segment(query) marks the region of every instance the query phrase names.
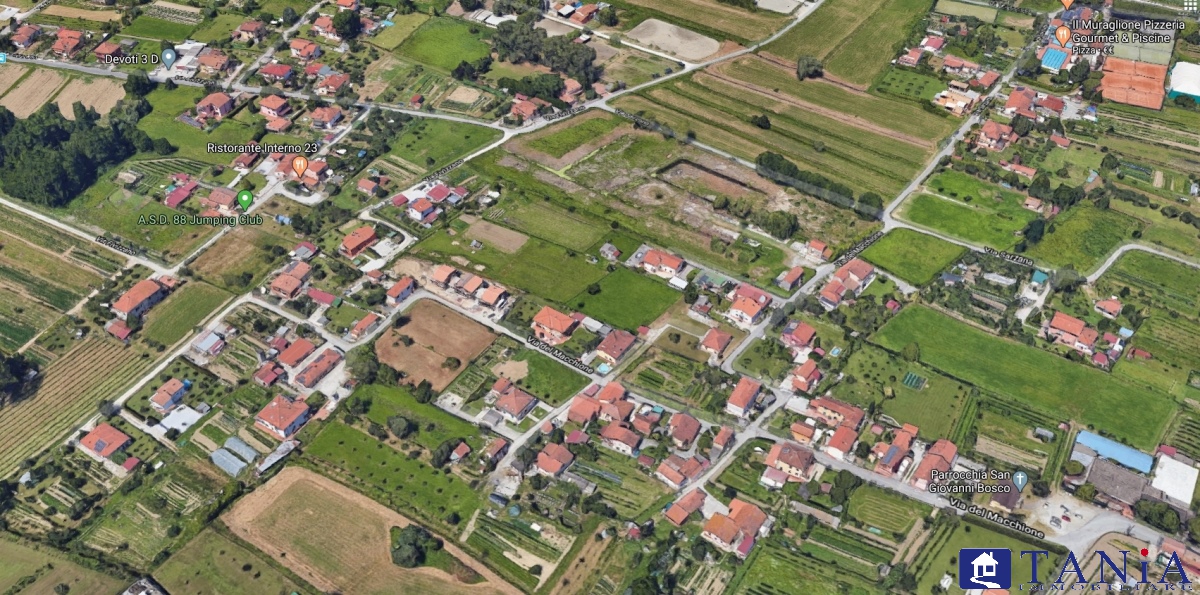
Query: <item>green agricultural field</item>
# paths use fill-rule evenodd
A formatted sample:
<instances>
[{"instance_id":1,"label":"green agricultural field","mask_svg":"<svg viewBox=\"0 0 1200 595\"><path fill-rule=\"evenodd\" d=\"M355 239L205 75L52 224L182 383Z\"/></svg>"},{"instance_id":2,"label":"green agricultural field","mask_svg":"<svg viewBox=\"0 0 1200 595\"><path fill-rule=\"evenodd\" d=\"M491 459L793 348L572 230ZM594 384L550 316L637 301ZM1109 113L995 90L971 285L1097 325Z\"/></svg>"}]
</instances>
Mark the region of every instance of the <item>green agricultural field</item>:
<instances>
[{"instance_id":1,"label":"green agricultural field","mask_svg":"<svg viewBox=\"0 0 1200 595\"><path fill-rule=\"evenodd\" d=\"M593 295L586 290L568 302L570 306L613 327L634 331L640 326L649 324L660 316L673 304L680 299L681 293L667 285L663 280L638 273L624 267L620 267L599 282L599 293Z\"/></svg>"},{"instance_id":2,"label":"green agricultural field","mask_svg":"<svg viewBox=\"0 0 1200 595\"><path fill-rule=\"evenodd\" d=\"M911 23L925 15L929 8L927 0L887 0L863 22L825 60L825 67L827 71L851 83L865 86L870 84L889 64L908 35Z\"/></svg>"},{"instance_id":3,"label":"green agricultural field","mask_svg":"<svg viewBox=\"0 0 1200 595\"><path fill-rule=\"evenodd\" d=\"M918 363L910 363L873 346L867 345L854 351L844 371L847 375L855 378L855 383L843 382L834 387L834 396L865 408L874 403L880 405L883 412L901 424L908 423L918 426L920 437L929 441L949 437L962 415L966 396L971 387L945 376ZM925 378L925 385L918 390L902 383L909 372ZM892 396L885 399L885 393L889 389Z\"/></svg>"},{"instance_id":4,"label":"green agricultural field","mask_svg":"<svg viewBox=\"0 0 1200 595\"><path fill-rule=\"evenodd\" d=\"M154 138L164 137L180 150L173 155L212 164L229 164L230 157L226 154L207 152L208 142L223 144L242 144L251 139L254 132L253 127L228 117L208 133L176 120L181 113L194 109L196 103L206 95L205 90L186 86L180 86L171 91L160 86L145 97L153 108L152 112L139 121L138 127ZM147 17L139 17L139 21Z\"/></svg>"},{"instance_id":5,"label":"green agricultural field","mask_svg":"<svg viewBox=\"0 0 1200 595\"><path fill-rule=\"evenodd\" d=\"M1164 426L1174 410L1174 405L1166 395L1109 376L1099 370L1072 362L1044 351L992 336L927 308L915 306L905 309L872 338L876 343L897 352L909 343L918 342L921 352L921 360L951 375L976 384L984 389L1007 395L1078 422L1108 429L1116 436L1143 450L1151 450L1161 436Z\"/></svg>"},{"instance_id":6,"label":"green agricultural field","mask_svg":"<svg viewBox=\"0 0 1200 595\"><path fill-rule=\"evenodd\" d=\"M126 586L125 582L79 566L47 546L28 546L17 543L7 537L0 540L0 560L5 561L0 566L0 588L7 592L34 594L41 593L52 593L57 584L68 584L72 592L85 593L114 593ZM15 586L22 582L22 587Z\"/></svg>"},{"instance_id":7,"label":"green agricultural field","mask_svg":"<svg viewBox=\"0 0 1200 595\"><path fill-rule=\"evenodd\" d=\"M244 15L239 14L221 13L217 17L206 23L199 29L192 33L188 37L195 40L210 43L229 39L232 31L249 18Z\"/></svg>"},{"instance_id":8,"label":"green agricultural field","mask_svg":"<svg viewBox=\"0 0 1200 595\"><path fill-rule=\"evenodd\" d=\"M989 24L994 22L998 13L997 9L990 7L964 3L953 0L938 0L933 12L954 16L966 16L973 17Z\"/></svg>"},{"instance_id":9,"label":"green agricultural field","mask_svg":"<svg viewBox=\"0 0 1200 595\"><path fill-rule=\"evenodd\" d=\"M840 86L821 80L799 81L792 70L786 70L759 57L744 57L733 60L723 73L729 76L770 89L775 89L801 100L861 118L876 125L931 142L945 138L955 128L956 120L928 112L911 102L852 92ZM907 72L907 80L914 76L926 79L931 78ZM946 86L938 81L942 86L930 93L930 97ZM828 3L820 9L825 10Z\"/></svg>"},{"instance_id":10,"label":"green agricultural field","mask_svg":"<svg viewBox=\"0 0 1200 595\"><path fill-rule=\"evenodd\" d=\"M773 535L758 543L747 562L748 567L735 594L744 595L778 594L783 595L882 595L886 590L855 574L846 572L833 572L829 563L799 553L793 542L780 535Z\"/></svg>"},{"instance_id":11,"label":"green agricultural field","mask_svg":"<svg viewBox=\"0 0 1200 595\"><path fill-rule=\"evenodd\" d=\"M529 147L558 158L586 143L594 141L602 137L621 125L626 124L626 120L614 114L600 113L594 117L588 117L593 114L584 114L551 129L548 134L542 134L528 142Z\"/></svg>"},{"instance_id":12,"label":"green agricultural field","mask_svg":"<svg viewBox=\"0 0 1200 595\"><path fill-rule=\"evenodd\" d=\"M1029 250L1027 255L1056 267L1070 266L1083 273L1092 271L1121 244L1130 240L1134 232L1142 228L1141 222L1110 210L1101 210L1085 205L1077 205L1055 222L1055 231L1046 235L1043 240Z\"/></svg>"},{"instance_id":13,"label":"green agricultural field","mask_svg":"<svg viewBox=\"0 0 1200 595\"><path fill-rule=\"evenodd\" d=\"M820 8L781 36L764 47L764 51L793 61L802 56L813 56L822 59L839 46L866 20L880 7L880 3L874 0L827 0Z\"/></svg>"},{"instance_id":14,"label":"green agricultural field","mask_svg":"<svg viewBox=\"0 0 1200 595\"><path fill-rule=\"evenodd\" d=\"M177 42L182 42L189 37L196 28L195 25L174 22L156 18L146 15L142 15L133 20L131 24L120 31L122 35L141 38L145 40L165 40Z\"/></svg>"},{"instance_id":15,"label":"green agricultural field","mask_svg":"<svg viewBox=\"0 0 1200 595\"><path fill-rule=\"evenodd\" d=\"M431 404L425 404L417 402L407 386L396 386L366 385L356 389L350 398L357 399L369 399L371 404L366 416L371 421L386 427L388 418L399 414L417 424L418 430L412 440L431 451L447 440L473 438L479 432L475 426ZM472 448L477 448L479 444L472 444Z\"/></svg>"},{"instance_id":16,"label":"green agricultural field","mask_svg":"<svg viewBox=\"0 0 1200 595\"><path fill-rule=\"evenodd\" d=\"M600 241L604 233L603 222L582 213L573 213L550 202L509 198L499 207L493 209L487 213L488 218L495 222L575 251L585 251Z\"/></svg>"},{"instance_id":17,"label":"green agricultural field","mask_svg":"<svg viewBox=\"0 0 1200 595\"><path fill-rule=\"evenodd\" d=\"M539 240L531 239L515 253L505 253L488 244L479 250L471 250L467 244L459 241L444 231L439 231L415 246L416 253L439 260L448 260L454 256L460 256L472 262L472 266L462 268L472 270L474 263L485 267L481 274L503 285L515 287L557 302L564 302L585 289L589 284L597 282L607 274L602 264L589 265L580 253L570 257L564 248Z\"/></svg>"},{"instance_id":18,"label":"green agricultural field","mask_svg":"<svg viewBox=\"0 0 1200 595\"><path fill-rule=\"evenodd\" d=\"M929 515L933 511L930 506L904 497L895 492L872 486L860 486L851 496L848 504L850 516L869 525L889 533L899 535L906 534L918 520Z\"/></svg>"},{"instance_id":19,"label":"green agricultural field","mask_svg":"<svg viewBox=\"0 0 1200 595\"><path fill-rule=\"evenodd\" d=\"M185 285L148 313L142 337L168 346L172 345L188 334L206 318L215 312L217 308L229 298L231 294L199 281L193 281Z\"/></svg>"},{"instance_id":20,"label":"green agricultural field","mask_svg":"<svg viewBox=\"0 0 1200 595\"><path fill-rule=\"evenodd\" d=\"M368 42L385 50L393 50L407 39L423 24L429 19L428 15L416 12L408 14L396 14L390 19L395 25L385 28L380 32L368 38Z\"/></svg>"},{"instance_id":21,"label":"green agricultural field","mask_svg":"<svg viewBox=\"0 0 1200 595\"><path fill-rule=\"evenodd\" d=\"M516 383L532 395L553 405L561 404L584 388L588 382L588 378L568 366L530 349L522 349L513 356L513 361L525 362L528 368L528 375Z\"/></svg>"},{"instance_id":22,"label":"green agricultural field","mask_svg":"<svg viewBox=\"0 0 1200 595\"><path fill-rule=\"evenodd\" d=\"M257 552L247 549L211 530L206 530L169 559L154 572L154 578L174 595L206 595L212 593L222 593L232 595L243 595L281 593L306 593L311 592L307 586L295 582L283 573L271 566L270 562ZM247 564L251 570L244 569Z\"/></svg>"},{"instance_id":23,"label":"green agricultural field","mask_svg":"<svg viewBox=\"0 0 1200 595\"><path fill-rule=\"evenodd\" d=\"M1023 219L1020 214L1002 215L980 201L976 204L966 204L957 200L925 194L917 194L902 205L899 216L908 221L977 244L981 244L998 249L1007 249L1016 244L1019 239L1016 233L1023 229L1029 220L1038 216L1031 211L1026 211Z\"/></svg>"},{"instance_id":24,"label":"green agricultural field","mask_svg":"<svg viewBox=\"0 0 1200 595\"><path fill-rule=\"evenodd\" d=\"M490 128L441 119L417 119L405 127L403 132L392 142L390 154L397 156L409 162L432 170L446 165L500 138L501 132Z\"/></svg>"},{"instance_id":25,"label":"green agricultural field","mask_svg":"<svg viewBox=\"0 0 1200 595\"><path fill-rule=\"evenodd\" d=\"M599 458L594 461L579 459L571 469L587 479L596 483L605 500L611 503L621 518L635 518L648 511L671 492L664 483L650 475L636 463L636 459L605 448L598 448ZM615 481L612 476L620 478Z\"/></svg>"},{"instance_id":26,"label":"green agricultural field","mask_svg":"<svg viewBox=\"0 0 1200 595\"><path fill-rule=\"evenodd\" d=\"M414 459L345 424L336 422L327 425L305 449L305 454L339 471L342 479L354 486L368 488L368 495L388 506L401 508L431 522L436 522L455 511L463 519L469 518L480 505L480 497L457 475L446 475L419 459Z\"/></svg>"},{"instance_id":27,"label":"green agricultural field","mask_svg":"<svg viewBox=\"0 0 1200 595\"><path fill-rule=\"evenodd\" d=\"M915 285L923 285L932 280L934 276L956 262L966 249L933 236L907 229L896 229L886 235L861 254L863 258Z\"/></svg>"},{"instance_id":28,"label":"green agricultural field","mask_svg":"<svg viewBox=\"0 0 1200 595\"><path fill-rule=\"evenodd\" d=\"M476 33L472 33L473 28L482 29L482 27L474 27L461 20L448 18L434 18L420 26L398 49L399 55L449 72L463 61L472 62L489 54L490 46Z\"/></svg>"}]
</instances>

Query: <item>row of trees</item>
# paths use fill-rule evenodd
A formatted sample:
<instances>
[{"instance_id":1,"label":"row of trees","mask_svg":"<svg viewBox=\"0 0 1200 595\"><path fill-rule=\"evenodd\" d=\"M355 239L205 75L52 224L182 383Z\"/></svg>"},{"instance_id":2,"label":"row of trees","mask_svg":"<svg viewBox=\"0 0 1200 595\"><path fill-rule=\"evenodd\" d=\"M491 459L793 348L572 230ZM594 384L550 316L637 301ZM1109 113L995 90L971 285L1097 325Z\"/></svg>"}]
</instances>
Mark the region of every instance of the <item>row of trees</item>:
<instances>
[{"instance_id":1,"label":"row of trees","mask_svg":"<svg viewBox=\"0 0 1200 595\"><path fill-rule=\"evenodd\" d=\"M803 170L780 154L768 151L760 154L756 159L756 170L759 174L780 184L794 188L831 204L846 208L852 208L869 217L878 217L883 207L882 197L872 192L864 193L855 201L853 190L844 184L832 180L820 174Z\"/></svg>"}]
</instances>

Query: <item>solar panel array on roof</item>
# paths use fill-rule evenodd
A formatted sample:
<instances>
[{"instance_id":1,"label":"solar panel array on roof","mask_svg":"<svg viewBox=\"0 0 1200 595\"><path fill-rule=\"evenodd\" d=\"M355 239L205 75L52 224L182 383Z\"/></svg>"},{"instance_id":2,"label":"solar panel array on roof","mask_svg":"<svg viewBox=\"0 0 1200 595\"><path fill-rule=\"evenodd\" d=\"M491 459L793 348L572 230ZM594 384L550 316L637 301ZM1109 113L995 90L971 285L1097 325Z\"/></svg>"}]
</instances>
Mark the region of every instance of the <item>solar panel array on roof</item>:
<instances>
[{"instance_id":1,"label":"solar panel array on roof","mask_svg":"<svg viewBox=\"0 0 1200 595\"><path fill-rule=\"evenodd\" d=\"M224 448L235 454L248 463L252 463L257 457L258 453L244 441L234 436L230 436L224 443Z\"/></svg>"},{"instance_id":2,"label":"solar panel array on roof","mask_svg":"<svg viewBox=\"0 0 1200 595\"><path fill-rule=\"evenodd\" d=\"M222 448L211 453L210 460L221 469L232 477L236 477L246 466L246 463L239 459L229 451Z\"/></svg>"}]
</instances>

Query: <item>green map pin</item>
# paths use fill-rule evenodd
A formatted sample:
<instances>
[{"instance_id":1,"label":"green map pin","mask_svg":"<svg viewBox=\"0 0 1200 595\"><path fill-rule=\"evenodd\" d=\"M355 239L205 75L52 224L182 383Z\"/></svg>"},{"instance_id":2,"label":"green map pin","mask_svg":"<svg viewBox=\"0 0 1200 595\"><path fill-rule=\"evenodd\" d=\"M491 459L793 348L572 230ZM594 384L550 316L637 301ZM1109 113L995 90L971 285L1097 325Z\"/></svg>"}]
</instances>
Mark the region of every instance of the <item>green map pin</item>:
<instances>
[{"instance_id":1,"label":"green map pin","mask_svg":"<svg viewBox=\"0 0 1200 595\"><path fill-rule=\"evenodd\" d=\"M248 211L249 206L252 204L254 198L252 192L248 190L242 190L237 195L237 200L244 211Z\"/></svg>"}]
</instances>

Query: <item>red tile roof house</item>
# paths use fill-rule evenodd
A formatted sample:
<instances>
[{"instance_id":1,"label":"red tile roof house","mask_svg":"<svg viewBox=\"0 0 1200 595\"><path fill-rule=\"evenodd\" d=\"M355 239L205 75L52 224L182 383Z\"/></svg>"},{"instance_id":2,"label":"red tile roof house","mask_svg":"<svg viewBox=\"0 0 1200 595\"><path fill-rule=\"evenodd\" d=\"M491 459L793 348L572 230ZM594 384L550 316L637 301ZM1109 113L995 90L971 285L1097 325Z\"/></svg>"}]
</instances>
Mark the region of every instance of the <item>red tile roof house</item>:
<instances>
[{"instance_id":1,"label":"red tile roof house","mask_svg":"<svg viewBox=\"0 0 1200 595\"><path fill-rule=\"evenodd\" d=\"M682 526L687 520L689 516L702 508L707 495L699 488L688 493L681 498L670 505L665 514L666 519L676 526Z\"/></svg>"},{"instance_id":2,"label":"red tile roof house","mask_svg":"<svg viewBox=\"0 0 1200 595\"><path fill-rule=\"evenodd\" d=\"M1001 124L992 120L988 120L981 128L977 141L978 145L991 150L1002 151L1011 143L1016 141L1020 138L1013 132L1013 128L1009 125Z\"/></svg>"},{"instance_id":3,"label":"red tile roof house","mask_svg":"<svg viewBox=\"0 0 1200 595\"><path fill-rule=\"evenodd\" d=\"M222 214L231 214L237 209L238 205L235 191L231 189L223 187L216 187L211 190L208 196L200 200L200 207L207 209L214 209L218 211Z\"/></svg>"},{"instance_id":4,"label":"red tile roof house","mask_svg":"<svg viewBox=\"0 0 1200 595\"><path fill-rule=\"evenodd\" d=\"M831 279L822 290L819 297L819 301L826 310L834 310L840 305L847 295L854 296L860 295L876 277L876 272L873 266L863 260L855 258L836 270Z\"/></svg>"},{"instance_id":5,"label":"red tile roof house","mask_svg":"<svg viewBox=\"0 0 1200 595\"><path fill-rule=\"evenodd\" d=\"M340 108L332 106L315 108L310 114L311 124L312 128L327 129L332 127L342 120L343 116L343 112Z\"/></svg>"},{"instance_id":6,"label":"red tile roof house","mask_svg":"<svg viewBox=\"0 0 1200 595\"><path fill-rule=\"evenodd\" d=\"M332 348L324 351L310 364L299 373L294 380L296 384L302 387L311 389L336 367L343 359L342 353Z\"/></svg>"},{"instance_id":7,"label":"red tile roof house","mask_svg":"<svg viewBox=\"0 0 1200 595\"><path fill-rule=\"evenodd\" d=\"M777 285L786 291L790 291L796 288L802 279L805 271L804 267L796 266L781 274L777 281Z\"/></svg>"},{"instance_id":8,"label":"red tile roof house","mask_svg":"<svg viewBox=\"0 0 1200 595\"><path fill-rule=\"evenodd\" d=\"M894 475L899 469L904 460L908 457L911 451L911 447L916 438L919 428L910 424L904 424L900 430L896 431L890 445L883 442L876 443L873 454L876 460L874 472L890 477Z\"/></svg>"},{"instance_id":9,"label":"red tile roof house","mask_svg":"<svg viewBox=\"0 0 1200 595\"><path fill-rule=\"evenodd\" d=\"M309 407L302 402L297 402L278 394L274 399L259 412L255 418L256 426L277 438L283 440L299 431L309 418Z\"/></svg>"},{"instance_id":10,"label":"red tile roof house","mask_svg":"<svg viewBox=\"0 0 1200 595\"><path fill-rule=\"evenodd\" d=\"M632 430L623 422L609 423L600 431L601 445L628 456L636 456L642 441L642 437Z\"/></svg>"},{"instance_id":11,"label":"red tile roof house","mask_svg":"<svg viewBox=\"0 0 1200 595\"><path fill-rule=\"evenodd\" d=\"M281 274L274 279L269 287L270 294L284 300L291 300L296 298L300 293L303 286L303 281L290 275L285 274Z\"/></svg>"},{"instance_id":12,"label":"red tile roof house","mask_svg":"<svg viewBox=\"0 0 1200 595\"><path fill-rule=\"evenodd\" d=\"M745 559L753 547L757 538L761 536L762 530L768 519L767 515L755 505L736 498L730 502L730 514L714 513L704 525L701 537L723 551L733 553L740 559Z\"/></svg>"},{"instance_id":13,"label":"red tile roof house","mask_svg":"<svg viewBox=\"0 0 1200 595\"><path fill-rule=\"evenodd\" d=\"M109 458L118 451L122 449L133 441L130 437L109 424L102 422L82 438L79 442L81 446L103 458Z\"/></svg>"},{"instance_id":14,"label":"red tile roof house","mask_svg":"<svg viewBox=\"0 0 1200 595\"><path fill-rule=\"evenodd\" d=\"M805 393L811 393L819 384L822 378L822 375L817 366L815 360L809 359L799 366L793 369L790 375L792 388L797 391Z\"/></svg>"},{"instance_id":15,"label":"red tile roof house","mask_svg":"<svg viewBox=\"0 0 1200 595\"><path fill-rule=\"evenodd\" d=\"M716 458L721 454L728 450L733 443L734 439L734 430L729 426L722 426L713 441L713 446L710 450L710 454L712 458Z\"/></svg>"},{"instance_id":16,"label":"red tile roof house","mask_svg":"<svg viewBox=\"0 0 1200 595\"><path fill-rule=\"evenodd\" d=\"M857 429L866 415L862 409L841 401L831 398L822 396L812 400L809 405L809 409L812 413L811 417L817 417L826 425L833 427L838 426L848 426L852 429Z\"/></svg>"},{"instance_id":17,"label":"red tile roof house","mask_svg":"<svg viewBox=\"0 0 1200 595\"><path fill-rule=\"evenodd\" d=\"M459 444L450 455L449 459L451 463L459 462L471 453L471 449L466 442L460 442Z\"/></svg>"},{"instance_id":18,"label":"red tile roof house","mask_svg":"<svg viewBox=\"0 0 1200 595\"><path fill-rule=\"evenodd\" d=\"M494 408L498 411L511 423L519 423L537 406L538 400L531 395L513 385L509 385L495 402Z\"/></svg>"},{"instance_id":19,"label":"red tile roof house","mask_svg":"<svg viewBox=\"0 0 1200 595\"><path fill-rule=\"evenodd\" d=\"M1099 336L1097 331L1087 326L1084 321L1059 311L1053 317L1042 329L1044 336L1058 344L1062 344L1090 355Z\"/></svg>"},{"instance_id":20,"label":"red tile roof house","mask_svg":"<svg viewBox=\"0 0 1200 595\"><path fill-rule=\"evenodd\" d=\"M732 392L726 404L725 412L740 418L744 418L748 417L754 406L761 391L762 384L748 377L742 377Z\"/></svg>"},{"instance_id":21,"label":"red tile roof house","mask_svg":"<svg viewBox=\"0 0 1200 595\"><path fill-rule=\"evenodd\" d=\"M100 63L110 63L109 58L119 57L124 54L120 45L109 41L105 41L96 47L92 52Z\"/></svg>"},{"instance_id":22,"label":"red tile roof house","mask_svg":"<svg viewBox=\"0 0 1200 595\"><path fill-rule=\"evenodd\" d=\"M210 75L219 75L223 73L233 65L233 61L223 52L214 48L209 48L202 51L198 58L202 73Z\"/></svg>"},{"instance_id":23,"label":"red tile roof house","mask_svg":"<svg viewBox=\"0 0 1200 595\"><path fill-rule=\"evenodd\" d=\"M816 430L815 427L800 421L793 422L789 429L793 440L802 445L810 445L814 439Z\"/></svg>"},{"instance_id":24,"label":"red tile roof house","mask_svg":"<svg viewBox=\"0 0 1200 595\"><path fill-rule=\"evenodd\" d=\"M363 226L356 229L346 236L340 245L338 250L341 255L351 259L355 258L368 248L373 245L378 241L378 237L374 228L370 226Z\"/></svg>"},{"instance_id":25,"label":"red tile roof house","mask_svg":"<svg viewBox=\"0 0 1200 595\"><path fill-rule=\"evenodd\" d=\"M262 40L266 34L266 25L260 21L254 20L244 22L235 29L231 34L231 40L244 43L252 43Z\"/></svg>"},{"instance_id":26,"label":"red tile roof house","mask_svg":"<svg viewBox=\"0 0 1200 595\"><path fill-rule=\"evenodd\" d=\"M596 349L596 357L602 360L613 366L632 348L636 340L635 335L623 330L618 329L610 332L601 342Z\"/></svg>"},{"instance_id":27,"label":"red tile roof house","mask_svg":"<svg viewBox=\"0 0 1200 595\"><path fill-rule=\"evenodd\" d=\"M790 321L781 334L781 340L784 344L793 349L802 349L810 347L816 335L816 329L802 321Z\"/></svg>"},{"instance_id":28,"label":"red tile roof house","mask_svg":"<svg viewBox=\"0 0 1200 595\"><path fill-rule=\"evenodd\" d=\"M839 426L827 443L825 447L825 453L831 457L838 460L845 460L846 456L850 454L854 445L857 440L857 435L856 431L847 426Z\"/></svg>"},{"instance_id":29,"label":"red tile roof house","mask_svg":"<svg viewBox=\"0 0 1200 595\"><path fill-rule=\"evenodd\" d=\"M553 443L549 443L538 453L536 466L539 473L545 475L553 477L557 477L573 463L574 456L567 448L559 444Z\"/></svg>"},{"instance_id":30,"label":"red tile roof house","mask_svg":"<svg viewBox=\"0 0 1200 595\"><path fill-rule=\"evenodd\" d=\"M325 77L314 89L316 94L324 96L329 96L336 95L340 90L348 85L351 77L347 74L336 74Z\"/></svg>"},{"instance_id":31,"label":"red tile roof house","mask_svg":"<svg viewBox=\"0 0 1200 595\"><path fill-rule=\"evenodd\" d=\"M699 344L700 349L713 355L719 358L732 340L732 335L711 327L701 340Z\"/></svg>"},{"instance_id":32,"label":"red tile roof house","mask_svg":"<svg viewBox=\"0 0 1200 595\"><path fill-rule=\"evenodd\" d=\"M40 36L42 30L40 26L29 24L23 24L18 28L16 32L10 39L16 47L20 49L26 49L32 46Z\"/></svg>"},{"instance_id":33,"label":"red tile roof house","mask_svg":"<svg viewBox=\"0 0 1200 595\"><path fill-rule=\"evenodd\" d=\"M313 41L301 39L292 39L289 45L291 56L305 62L318 58L322 53L320 46Z\"/></svg>"},{"instance_id":34,"label":"red tile roof house","mask_svg":"<svg viewBox=\"0 0 1200 595\"><path fill-rule=\"evenodd\" d=\"M633 402L626 400L619 400L612 402L601 402L600 415L600 420L607 422L623 422L629 420L637 406Z\"/></svg>"},{"instance_id":35,"label":"red tile roof house","mask_svg":"<svg viewBox=\"0 0 1200 595\"><path fill-rule=\"evenodd\" d=\"M436 208L434 204L426 198L422 197L410 203L409 203L406 211L409 218L415 221L424 221L432 215L436 215Z\"/></svg>"},{"instance_id":36,"label":"red tile roof house","mask_svg":"<svg viewBox=\"0 0 1200 595\"><path fill-rule=\"evenodd\" d=\"M693 456L686 459L674 453L664 460L658 467L655 474L658 478L668 484L672 489L677 490L685 486L696 479L709 466L707 460L699 456Z\"/></svg>"},{"instance_id":37,"label":"red tile roof house","mask_svg":"<svg viewBox=\"0 0 1200 595\"><path fill-rule=\"evenodd\" d=\"M256 384L264 388L268 388L274 385L285 373L283 369L273 362L267 362L253 375L253 379Z\"/></svg>"},{"instance_id":38,"label":"red tile roof house","mask_svg":"<svg viewBox=\"0 0 1200 595\"><path fill-rule=\"evenodd\" d=\"M209 94L196 105L196 111L197 115L205 118L215 118L219 120L233 111L234 104L233 99L228 95L221 92Z\"/></svg>"},{"instance_id":39,"label":"red tile roof house","mask_svg":"<svg viewBox=\"0 0 1200 595\"><path fill-rule=\"evenodd\" d=\"M770 450L764 462L767 467L776 469L786 474L789 482L806 482L813 479L812 474L816 466L815 454L810 450L792 442L777 442Z\"/></svg>"},{"instance_id":40,"label":"red tile roof house","mask_svg":"<svg viewBox=\"0 0 1200 595\"><path fill-rule=\"evenodd\" d=\"M531 323L531 327L537 337L544 342L550 345L558 345L567 341L579 323L579 321L548 306L544 306L534 317Z\"/></svg>"},{"instance_id":41,"label":"red tile roof house","mask_svg":"<svg viewBox=\"0 0 1200 595\"><path fill-rule=\"evenodd\" d=\"M284 64L270 64L261 68L258 72L259 76L269 83L289 81L293 74L293 70L291 66Z\"/></svg>"},{"instance_id":42,"label":"red tile roof house","mask_svg":"<svg viewBox=\"0 0 1200 595\"><path fill-rule=\"evenodd\" d=\"M685 413L674 413L668 421L668 427L672 440L676 448L684 450L690 448L692 444L700 433L701 425L699 421L694 417Z\"/></svg>"},{"instance_id":43,"label":"red tile roof house","mask_svg":"<svg viewBox=\"0 0 1200 595\"><path fill-rule=\"evenodd\" d=\"M378 327L381 320L379 316L373 313L369 313L357 322L348 335L352 341L357 341L367 335Z\"/></svg>"},{"instance_id":44,"label":"red tile roof house","mask_svg":"<svg viewBox=\"0 0 1200 595\"><path fill-rule=\"evenodd\" d=\"M153 279L147 279L139 282L123 294L112 304L111 309L120 320L127 321L129 316L142 316L167 295L166 289Z\"/></svg>"},{"instance_id":45,"label":"red tile roof house","mask_svg":"<svg viewBox=\"0 0 1200 595\"><path fill-rule=\"evenodd\" d=\"M939 439L927 451L914 473L911 484L918 490L927 490L930 483L933 471L946 472L952 468L957 456L957 448L955 444L945 439Z\"/></svg>"},{"instance_id":46,"label":"red tile roof house","mask_svg":"<svg viewBox=\"0 0 1200 595\"><path fill-rule=\"evenodd\" d=\"M596 398L602 403L614 403L624 399L627 393L623 385L617 382L609 382L596 394Z\"/></svg>"},{"instance_id":47,"label":"red tile roof house","mask_svg":"<svg viewBox=\"0 0 1200 595\"><path fill-rule=\"evenodd\" d=\"M317 347L307 339L299 338L280 354L277 359L282 364L290 368L294 368L315 351Z\"/></svg>"},{"instance_id":48,"label":"red tile roof house","mask_svg":"<svg viewBox=\"0 0 1200 595\"><path fill-rule=\"evenodd\" d=\"M506 289L497 285L491 285L480 295L479 302L484 305L494 309L502 306L509 294Z\"/></svg>"},{"instance_id":49,"label":"red tile roof house","mask_svg":"<svg viewBox=\"0 0 1200 595\"><path fill-rule=\"evenodd\" d=\"M161 414L169 413L181 403L186 390L184 383L176 378L171 378L158 389L149 399L154 410Z\"/></svg>"},{"instance_id":50,"label":"red tile roof house","mask_svg":"<svg viewBox=\"0 0 1200 595\"><path fill-rule=\"evenodd\" d=\"M397 306L414 293L417 288L417 284L414 278L409 276L404 276L389 288L386 293L388 306L393 307Z\"/></svg>"},{"instance_id":51,"label":"red tile roof house","mask_svg":"<svg viewBox=\"0 0 1200 595\"><path fill-rule=\"evenodd\" d=\"M265 116L269 117L280 118L284 117L291 112L291 108L286 98L278 95L269 95L260 99L260 113Z\"/></svg>"},{"instance_id":52,"label":"red tile roof house","mask_svg":"<svg viewBox=\"0 0 1200 595\"><path fill-rule=\"evenodd\" d=\"M598 12L599 8L596 4L585 4L579 8L571 15L570 20L578 24L587 24L595 15Z\"/></svg>"},{"instance_id":53,"label":"red tile roof house","mask_svg":"<svg viewBox=\"0 0 1200 595\"><path fill-rule=\"evenodd\" d=\"M646 272L667 279L673 278L678 275L685 268L686 263L682 258L666 252L656 249L651 249L646 252L641 265Z\"/></svg>"},{"instance_id":54,"label":"red tile roof house","mask_svg":"<svg viewBox=\"0 0 1200 595\"><path fill-rule=\"evenodd\" d=\"M594 398L583 395L577 395L573 400L568 412L568 421L581 424L586 424L596 420L600 412L601 406L600 402Z\"/></svg>"},{"instance_id":55,"label":"red tile roof house","mask_svg":"<svg viewBox=\"0 0 1200 595\"><path fill-rule=\"evenodd\" d=\"M1122 305L1120 301L1114 298L1097 301L1093 309L1103 316L1111 320L1115 320L1121 313L1122 309Z\"/></svg>"},{"instance_id":56,"label":"red tile roof house","mask_svg":"<svg viewBox=\"0 0 1200 595\"><path fill-rule=\"evenodd\" d=\"M832 257L833 253L832 249L824 242L814 239L808 242L804 247L804 251L808 258L821 262L825 261Z\"/></svg>"},{"instance_id":57,"label":"red tile roof house","mask_svg":"<svg viewBox=\"0 0 1200 595\"><path fill-rule=\"evenodd\" d=\"M1037 119L1037 115L1034 110L1037 97L1036 92L1031 89L1023 87L1016 87L1009 95L1002 112L1005 115L1011 117L1019 115L1035 120Z\"/></svg>"},{"instance_id":58,"label":"red tile roof house","mask_svg":"<svg viewBox=\"0 0 1200 595\"><path fill-rule=\"evenodd\" d=\"M505 456L509 449L509 442L502 438L497 438L488 445L483 454L484 460L490 463L495 463Z\"/></svg>"},{"instance_id":59,"label":"red tile roof house","mask_svg":"<svg viewBox=\"0 0 1200 595\"><path fill-rule=\"evenodd\" d=\"M84 35L81 31L76 31L64 28L60 28L56 33L56 40L52 46L52 50L54 54L62 58L72 58L84 46Z\"/></svg>"},{"instance_id":60,"label":"red tile roof house","mask_svg":"<svg viewBox=\"0 0 1200 595\"><path fill-rule=\"evenodd\" d=\"M358 0L337 0L337 4L340 11L344 11L349 10L355 11L359 9L359 4Z\"/></svg>"}]
</instances>

